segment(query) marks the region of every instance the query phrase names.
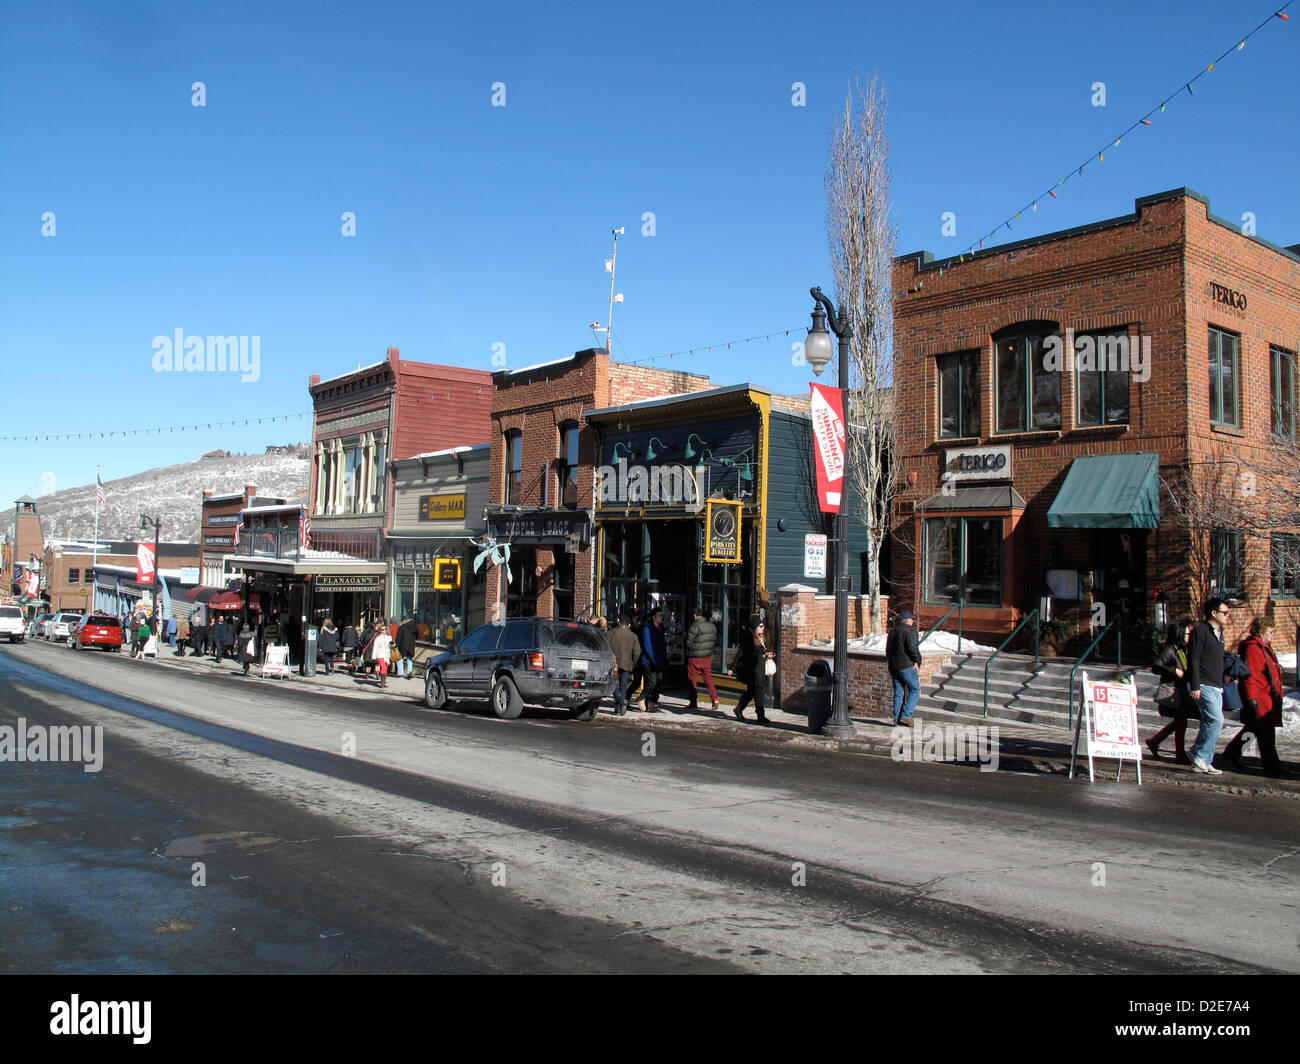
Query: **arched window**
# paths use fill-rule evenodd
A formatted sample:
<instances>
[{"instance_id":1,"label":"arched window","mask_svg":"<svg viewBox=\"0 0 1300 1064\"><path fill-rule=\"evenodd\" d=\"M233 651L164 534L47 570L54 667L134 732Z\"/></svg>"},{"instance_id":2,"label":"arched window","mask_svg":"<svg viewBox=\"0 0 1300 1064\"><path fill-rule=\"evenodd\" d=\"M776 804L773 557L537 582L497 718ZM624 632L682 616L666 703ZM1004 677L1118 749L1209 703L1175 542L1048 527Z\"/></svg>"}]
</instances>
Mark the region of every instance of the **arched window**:
<instances>
[{"instance_id":1,"label":"arched window","mask_svg":"<svg viewBox=\"0 0 1300 1064\"><path fill-rule=\"evenodd\" d=\"M1001 433L1059 430L1061 426L1061 372L1059 360L1047 360L1046 341L1049 336L1060 336L1057 324L1050 322L1026 322L995 333L996 413L996 432Z\"/></svg>"}]
</instances>

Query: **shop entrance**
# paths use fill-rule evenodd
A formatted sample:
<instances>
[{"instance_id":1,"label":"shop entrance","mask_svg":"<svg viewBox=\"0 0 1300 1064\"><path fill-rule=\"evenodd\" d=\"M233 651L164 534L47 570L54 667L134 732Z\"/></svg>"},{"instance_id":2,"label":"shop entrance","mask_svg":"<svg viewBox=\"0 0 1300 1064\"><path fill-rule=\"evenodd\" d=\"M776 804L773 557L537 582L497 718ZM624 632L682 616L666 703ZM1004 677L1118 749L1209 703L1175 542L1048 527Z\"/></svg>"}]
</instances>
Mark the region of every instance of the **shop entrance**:
<instances>
[{"instance_id":1,"label":"shop entrance","mask_svg":"<svg viewBox=\"0 0 1300 1064\"><path fill-rule=\"evenodd\" d=\"M1125 648L1140 657L1148 653L1141 640L1127 637L1137 636L1147 620L1147 565L1148 531L1133 529L1098 529L1091 532L1091 568L1093 579L1093 602L1105 605L1104 621L1108 624L1123 615L1122 627L1125 635ZM1114 646L1113 635L1108 637L1103 646Z\"/></svg>"}]
</instances>

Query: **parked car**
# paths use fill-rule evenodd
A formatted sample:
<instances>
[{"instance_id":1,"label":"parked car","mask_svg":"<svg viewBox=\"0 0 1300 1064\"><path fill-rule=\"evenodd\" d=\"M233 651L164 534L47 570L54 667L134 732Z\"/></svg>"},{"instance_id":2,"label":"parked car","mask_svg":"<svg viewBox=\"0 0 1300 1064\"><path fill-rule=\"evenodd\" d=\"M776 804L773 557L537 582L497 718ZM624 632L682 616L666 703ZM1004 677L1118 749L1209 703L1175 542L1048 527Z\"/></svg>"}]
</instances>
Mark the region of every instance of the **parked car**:
<instances>
[{"instance_id":1,"label":"parked car","mask_svg":"<svg viewBox=\"0 0 1300 1064\"><path fill-rule=\"evenodd\" d=\"M106 614L89 614L80 618L75 625L68 639L68 647L79 650L89 646L102 646L105 650L119 652L124 642L124 635L120 619Z\"/></svg>"},{"instance_id":2,"label":"parked car","mask_svg":"<svg viewBox=\"0 0 1300 1064\"><path fill-rule=\"evenodd\" d=\"M25 639L25 624L20 606L0 606L0 637L7 637L10 643L21 642Z\"/></svg>"},{"instance_id":3,"label":"parked car","mask_svg":"<svg viewBox=\"0 0 1300 1064\"><path fill-rule=\"evenodd\" d=\"M83 611L79 610L63 610L56 613L46 625L47 639L55 641L67 639L73 627L81 616Z\"/></svg>"},{"instance_id":4,"label":"parked car","mask_svg":"<svg viewBox=\"0 0 1300 1064\"><path fill-rule=\"evenodd\" d=\"M424 664L425 704L435 710L459 699L487 700L497 718L516 719L526 704L567 707L572 719L593 720L603 698L612 694L615 684L615 660L603 630L586 625L529 618L514 618L501 623L489 623L473 630L449 651L429 658Z\"/></svg>"},{"instance_id":5,"label":"parked car","mask_svg":"<svg viewBox=\"0 0 1300 1064\"><path fill-rule=\"evenodd\" d=\"M49 613L37 613L33 618L29 625L28 635L32 638L41 637L45 637L47 622L53 615Z\"/></svg>"}]
</instances>

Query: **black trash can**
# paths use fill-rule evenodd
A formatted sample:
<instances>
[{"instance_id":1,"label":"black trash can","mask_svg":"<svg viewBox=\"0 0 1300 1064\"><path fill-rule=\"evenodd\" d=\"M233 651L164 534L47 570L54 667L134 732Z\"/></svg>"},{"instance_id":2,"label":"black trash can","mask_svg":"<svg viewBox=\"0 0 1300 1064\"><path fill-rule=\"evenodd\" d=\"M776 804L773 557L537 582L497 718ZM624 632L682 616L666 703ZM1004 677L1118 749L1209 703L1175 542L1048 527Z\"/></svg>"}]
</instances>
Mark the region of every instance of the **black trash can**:
<instances>
[{"instance_id":1,"label":"black trash can","mask_svg":"<svg viewBox=\"0 0 1300 1064\"><path fill-rule=\"evenodd\" d=\"M805 704L807 712L810 733L817 734L831 717L834 685L834 675L831 663L825 659L818 659L809 666L805 676Z\"/></svg>"}]
</instances>

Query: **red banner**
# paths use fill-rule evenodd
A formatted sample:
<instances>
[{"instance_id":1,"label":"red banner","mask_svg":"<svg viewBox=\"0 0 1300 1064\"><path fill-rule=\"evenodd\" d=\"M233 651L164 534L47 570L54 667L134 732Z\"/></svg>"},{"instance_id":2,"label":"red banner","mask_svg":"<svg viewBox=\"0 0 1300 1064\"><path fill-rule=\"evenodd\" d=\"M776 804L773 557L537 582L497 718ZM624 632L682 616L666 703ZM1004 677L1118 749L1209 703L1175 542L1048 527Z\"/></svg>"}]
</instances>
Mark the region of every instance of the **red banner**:
<instances>
[{"instance_id":1,"label":"red banner","mask_svg":"<svg viewBox=\"0 0 1300 1064\"><path fill-rule=\"evenodd\" d=\"M145 543L137 543L137 575L136 582L142 585L153 585L155 577L155 559L153 545Z\"/></svg>"},{"instance_id":2,"label":"red banner","mask_svg":"<svg viewBox=\"0 0 1300 1064\"><path fill-rule=\"evenodd\" d=\"M813 430L818 459L816 465L819 504L822 512L839 514L841 507L845 458L845 427L842 390L812 383L811 388L811 411Z\"/></svg>"}]
</instances>

